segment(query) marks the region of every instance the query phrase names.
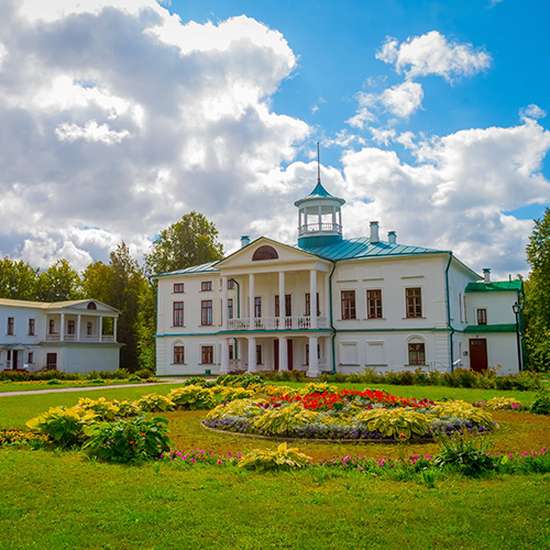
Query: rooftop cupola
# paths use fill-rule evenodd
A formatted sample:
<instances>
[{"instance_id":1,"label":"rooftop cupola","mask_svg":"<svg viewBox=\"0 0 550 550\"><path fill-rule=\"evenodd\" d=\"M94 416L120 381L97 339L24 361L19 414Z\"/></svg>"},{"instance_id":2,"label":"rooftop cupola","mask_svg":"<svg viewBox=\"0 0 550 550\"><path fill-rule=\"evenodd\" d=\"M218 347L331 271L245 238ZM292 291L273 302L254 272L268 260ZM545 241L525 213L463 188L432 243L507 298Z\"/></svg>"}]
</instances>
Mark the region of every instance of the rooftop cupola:
<instances>
[{"instance_id":1,"label":"rooftop cupola","mask_svg":"<svg viewBox=\"0 0 550 550\"><path fill-rule=\"evenodd\" d=\"M317 143L317 183L310 194L294 203L298 210L298 246L302 248L310 248L328 245L342 240L342 228L341 207L346 200L331 195L321 183L320 172L319 143Z\"/></svg>"}]
</instances>

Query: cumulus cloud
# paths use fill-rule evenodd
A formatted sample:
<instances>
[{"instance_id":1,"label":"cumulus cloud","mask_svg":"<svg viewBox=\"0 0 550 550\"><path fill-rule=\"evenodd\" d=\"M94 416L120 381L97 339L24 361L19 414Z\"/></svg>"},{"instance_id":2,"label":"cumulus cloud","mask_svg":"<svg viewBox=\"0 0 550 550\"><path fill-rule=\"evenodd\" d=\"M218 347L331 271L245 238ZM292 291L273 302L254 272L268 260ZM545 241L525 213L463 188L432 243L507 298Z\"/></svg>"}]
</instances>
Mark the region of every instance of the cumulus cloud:
<instances>
[{"instance_id":1,"label":"cumulus cloud","mask_svg":"<svg viewBox=\"0 0 550 550\"><path fill-rule=\"evenodd\" d=\"M539 119L546 117L546 112L542 108L535 104L529 104L529 105L521 109L519 113L522 118Z\"/></svg>"},{"instance_id":2,"label":"cumulus cloud","mask_svg":"<svg viewBox=\"0 0 550 550\"><path fill-rule=\"evenodd\" d=\"M422 35L413 37L401 42L394 38L388 38L376 55L377 59L394 66L397 72L406 74L407 79L430 75L439 75L449 81L462 76L469 76L486 69L490 66L491 58L488 53L469 44L450 41L438 31L432 31Z\"/></svg>"},{"instance_id":3,"label":"cumulus cloud","mask_svg":"<svg viewBox=\"0 0 550 550\"><path fill-rule=\"evenodd\" d=\"M421 85L415 82L407 81L401 84L391 87L383 91L380 97L380 101L389 112L394 115L403 118L409 117L413 113L421 106L423 95L423 89Z\"/></svg>"}]
</instances>

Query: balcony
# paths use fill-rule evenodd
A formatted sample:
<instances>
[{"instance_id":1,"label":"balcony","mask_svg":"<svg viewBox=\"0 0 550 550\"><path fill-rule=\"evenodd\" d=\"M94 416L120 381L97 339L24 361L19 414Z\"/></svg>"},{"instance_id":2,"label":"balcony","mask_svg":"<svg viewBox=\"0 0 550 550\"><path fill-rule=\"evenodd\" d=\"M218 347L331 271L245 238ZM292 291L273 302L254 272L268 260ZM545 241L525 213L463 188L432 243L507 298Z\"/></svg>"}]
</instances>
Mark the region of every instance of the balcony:
<instances>
[{"instance_id":1,"label":"balcony","mask_svg":"<svg viewBox=\"0 0 550 550\"><path fill-rule=\"evenodd\" d=\"M319 223L314 223L304 224L299 226L299 235L306 235L312 233L318 233L322 232L327 233L342 233L342 228L340 224L328 222Z\"/></svg>"},{"instance_id":2,"label":"balcony","mask_svg":"<svg viewBox=\"0 0 550 550\"><path fill-rule=\"evenodd\" d=\"M100 340L98 335L81 335L78 340L76 334L65 334L63 341L68 342L91 343L111 343L115 342L114 335L102 335L101 340ZM46 334L46 341L53 342L61 342L60 333L55 333L51 334Z\"/></svg>"},{"instance_id":3,"label":"balcony","mask_svg":"<svg viewBox=\"0 0 550 550\"><path fill-rule=\"evenodd\" d=\"M294 317L272 317L250 318L236 318L228 320L228 330L304 330L311 329L311 316L296 316ZM328 328L328 319L325 317L317 317L317 328Z\"/></svg>"}]
</instances>

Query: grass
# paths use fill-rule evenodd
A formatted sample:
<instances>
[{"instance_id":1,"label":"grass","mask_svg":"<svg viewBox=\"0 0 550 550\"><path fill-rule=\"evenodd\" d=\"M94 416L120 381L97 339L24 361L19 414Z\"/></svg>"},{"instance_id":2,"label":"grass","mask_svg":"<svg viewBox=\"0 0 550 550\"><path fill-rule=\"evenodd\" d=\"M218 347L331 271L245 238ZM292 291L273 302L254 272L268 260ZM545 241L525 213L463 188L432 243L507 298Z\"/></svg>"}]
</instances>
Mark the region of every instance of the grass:
<instances>
[{"instance_id":1,"label":"grass","mask_svg":"<svg viewBox=\"0 0 550 550\"><path fill-rule=\"evenodd\" d=\"M90 380L59 380L58 383L53 384L49 384L48 381L27 381L23 382L1 381L0 384L0 392L13 392L37 390L48 390L60 388L67 388L96 387L104 385L111 385L132 384L139 385L141 381L133 381L126 379L114 379L110 380L104 380L102 384L94 383Z\"/></svg>"},{"instance_id":2,"label":"grass","mask_svg":"<svg viewBox=\"0 0 550 550\"><path fill-rule=\"evenodd\" d=\"M118 548L238 548L242 549L293 548L337 549L374 548L542 548L547 546L550 529L547 512L550 501L550 476L519 476L477 480L453 478L430 489L414 483L377 480L355 472L343 472L335 477L321 478L310 471L272 475L244 472L233 467L199 466L188 468L168 464L125 467L87 462L79 454L0 450L0 491L2 503L0 548Z\"/></svg>"}]
</instances>

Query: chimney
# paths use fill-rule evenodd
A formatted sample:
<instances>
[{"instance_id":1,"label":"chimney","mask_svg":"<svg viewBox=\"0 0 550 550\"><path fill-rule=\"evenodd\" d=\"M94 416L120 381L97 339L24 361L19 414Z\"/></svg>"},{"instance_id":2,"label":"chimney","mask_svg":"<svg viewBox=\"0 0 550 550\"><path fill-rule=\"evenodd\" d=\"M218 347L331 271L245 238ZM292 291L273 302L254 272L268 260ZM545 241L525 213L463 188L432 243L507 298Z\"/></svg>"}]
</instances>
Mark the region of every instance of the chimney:
<instances>
[{"instance_id":1,"label":"chimney","mask_svg":"<svg viewBox=\"0 0 550 550\"><path fill-rule=\"evenodd\" d=\"M250 243L250 238L248 235L244 235L240 237L241 244L241 248L245 247L246 246Z\"/></svg>"},{"instance_id":2,"label":"chimney","mask_svg":"<svg viewBox=\"0 0 550 550\"><path fill-rule=\"evenodd\" d=\"M379 225L378 221L371 221L370 224L370 242L373 243L377 243L380 241L379 236Z\"/></svg>"},{"instance_id":3,"label":"chimney","mask_svg":"<svg viewBox=\"0 0 550 550\"><path fill-rule=\"evenodd\" d=\"M396 243L397 235L396 236L396 231L389 231L388 234L388 242L393 245L397 244Z\"/></svg>"},{"instance_id":4,"label":"chimney","mask_svg":"<svg viewBox=\"0 0 550 550\"><path fill-rule=\"evenodd\" d=\"M491 281L491 275L490 277L491 269L489 268L483 268L483 272L484 280L485 283L490 283Z\"/></svg>"}]
</instances>

